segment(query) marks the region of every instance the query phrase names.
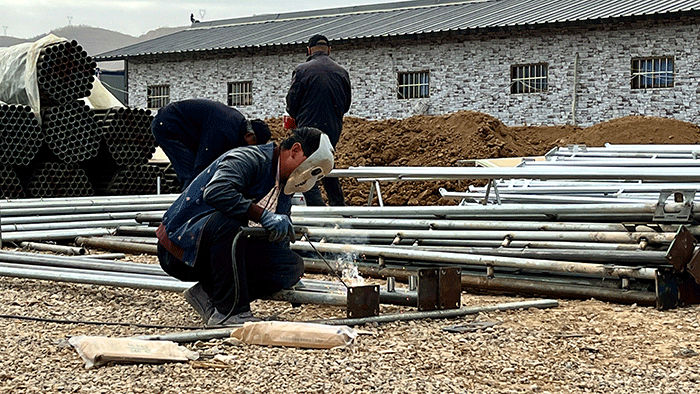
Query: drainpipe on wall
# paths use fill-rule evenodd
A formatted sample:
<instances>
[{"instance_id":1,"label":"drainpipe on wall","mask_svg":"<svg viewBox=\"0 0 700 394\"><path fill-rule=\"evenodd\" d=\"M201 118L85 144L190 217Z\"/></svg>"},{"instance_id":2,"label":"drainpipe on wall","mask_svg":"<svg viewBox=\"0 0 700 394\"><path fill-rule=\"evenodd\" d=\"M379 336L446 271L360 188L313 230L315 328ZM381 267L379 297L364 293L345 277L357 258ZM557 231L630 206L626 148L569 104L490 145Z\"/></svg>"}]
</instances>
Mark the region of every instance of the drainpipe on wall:
<instances>
[{"instance_id":1,"label":"drainpipe on wall","mask_svg":"<svg viewBox=\"0 0 700 394\"><path fill-rule=\"evenodd\" d=\"M577 98L578 72L579 54L577 51L575 54L574 63L573 85L572 88L572 99L571 120L573 125L576 125L577 100Z\"/></svg>"}]
</instances>

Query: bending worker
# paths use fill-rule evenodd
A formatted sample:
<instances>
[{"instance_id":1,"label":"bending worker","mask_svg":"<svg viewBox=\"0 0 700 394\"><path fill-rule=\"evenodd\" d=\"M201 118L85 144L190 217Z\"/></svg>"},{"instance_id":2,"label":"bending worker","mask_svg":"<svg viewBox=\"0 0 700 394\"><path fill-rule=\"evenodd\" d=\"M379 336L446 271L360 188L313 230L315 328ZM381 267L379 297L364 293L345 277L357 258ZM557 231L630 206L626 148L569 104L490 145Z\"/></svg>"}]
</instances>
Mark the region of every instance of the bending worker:
<instances>
[{"instance_id":1,"label":"bending worker","mask_svg":"<svg viewBox=\"0 0 700 394\"><path fill-rule=\"evenodd\" d=\"M160 109L152 122L151 130L157 142L169 159L176 173L181 186L181 191L185 189L196 176L223 153L236 147L267 143L272 135L267 124L261 120L247 120L238 110L216 101L205 99L189 99L171 103Z\"/></svg>"},{"instance_id":2,"label":"bending worker","mask_svg":"<svg viewBox=\"0 0 700 394\"><path fill-rule=\"evenodd\" d=\"M198 175L165 213L161 226L157 229L159 262L166 273L183 281L198 281L196 285L184 292L185 297L209 326L226 325L258 320L250 311L250 302L296 284L303 273L303 259L290 249L288 240L294 230L289 216L291 212L291 194L306 191L333 168L333 149L326 134L315 128L298 128L278 146L274 143L236 148L225 153ZM235 261L232 257L233 241L240 228L248 225L249 221L256 222L269 231L269 239L242 238L236 242Z\"/></svg>"}]
</instances>

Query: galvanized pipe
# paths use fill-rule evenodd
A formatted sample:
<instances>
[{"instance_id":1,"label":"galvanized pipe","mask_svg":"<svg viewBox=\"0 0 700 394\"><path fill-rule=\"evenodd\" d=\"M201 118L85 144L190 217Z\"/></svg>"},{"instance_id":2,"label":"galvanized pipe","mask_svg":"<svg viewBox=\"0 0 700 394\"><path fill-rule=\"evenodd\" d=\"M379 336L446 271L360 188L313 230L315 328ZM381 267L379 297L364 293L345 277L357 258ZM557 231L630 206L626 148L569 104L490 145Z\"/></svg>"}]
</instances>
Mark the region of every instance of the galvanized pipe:
<instances>
[{"instance_id":1,"label":"galvanized pipe","mask_svg":"<svg viewBox=\"0 0 700 394\"><path fill-rule=\"evenodd\" d=\"M24 209L20 208L8 210L3 210L3 216L19 216L42 215L65 214L97 213L102 212L129 212L133 211L135 207L132 205L112 205L106 206L103 205L99 206L71 206L59 207L37 208L30 208ZM168 209L171 204L144 204L139 208L145 211L164 211Z\"/></svg>"},{"instance_id":2,"label":"galvanized pipe","mask_svg":"<svg viewBox=\"0 0 700 394\"><path fill-rule=\"evenodd\" d=\"M19 231L2 234L3 242L41 241L48 241L71 240L80 236L99 236L111 234L113 231L105 228L87 228L83 229L70 229L41 231Z\"/></svg>"},{"instance_id":3,"label":"galvanized pipe","mask_svg":"<svg viewBox=\"0 0 700 394\"><path fill-rule=\"evenodd\" d=\"M29 224L5 224L1 226L2 232L9 233L17 231L21 231L25 232L29 231L46 230L71 229L92 228L116 228L122 225L137 225L134 219L124 219L122 220L91 221L69 222L59 222L53 223L49 222Z\"/></svg>"},{"instance_id":4,"label":"galvanized pipe","mask_svg":"<svg viewBox=\"0 0 700 394\"><path fill-rule=\"evenodd\" d=\"M44 255L32 253L10 252L0 252L0 262L25 265L49 267L57 267L90 270L96 273L95 271L101 271L119 273L127 273L140 274L150 276L168 276L159 265L123 262L115 263L84 256L79 258L50 255Z\"/></svg>"},{"instance_id":5,"label":"galvanized pipe","mask_svg":"<svg viewBox=\"0 0 700 394\"><path fill-rule=\"evenodd\" d=\"M87 214L46 215L17 216L15 217L4 217L0 218L0 222L2 225L42 223L65 222L101 221L132 219L134 218L143 211L130 211L126 212L111 212ZM161 216L166 211L159 211L161 210L155 212Z\"/></svg>"},{"instance_id":6,"label":"galvanized pipe","mask_svg":"<svg viewBox=\"0 0 700 394\"><path fill-rule=\"evenodd\" d=\"M400 321L407 321L424 319L453 318L489 312L536 308L540 309L558 307L559 303L555 300L537 300L535 301L528 301L498 304L487 306L463 307L459 309L449 310L414 312L409 312L365 318L343 319L330 319L311 321L315 323L333 325L341 325L354 326L372 323L386 323ZM151 340L164 340L180 343L184 343L230 337L232 332L239 327L234 327L198 330L175 333L135 336L136 339Z\"/></svg>"},{"instance_id":7,"label":"galvanized pipe","mask_svg":"<svg viewBox=\"0 0 700 394\"><path fill-rule=\"evenodd\" d=\"M440 263L472 264L476 265L514 268L593 275L602 277L606 276L625 277L652 280L656 279L656 269L638 267L634 268L618 266L561 261L475 255L468 255L456 253L440 252L429 252L409 250L398 248L358 245L323 243L314 243L315 248L320 252L339 253L353 253L394 259L430 261ZM292 250L308 252L315 251L308 242L297 242L291 245Z\"/></svg>"},{"instance_id":8,"label":"galvanized pipe","mask_svg":"<svg viewBox=\"0 0 700 394\"><path fill-rule=\"evenodd\" d=\"M21 242L20 245L21 248L42 251L48 251L56 253L61 253L69 255L83 255L87 252L84 248L74 247L54 244L50 244L33 242Z\"/></svg>"},{"instance_id":9,"label":"galvanized pipe","mask_svg":"<svg viewBox=\"0 0 700 394\"><path fill-rule=\"evenodd\" d=\"M80 236L75 238L75 244L82 246L94 247L112 251L117 251L140 254L140 253L157 254L157 246L139 243L123 242L100 238L88 238Z\"/></svg>"},{"instance_id":10,"label":"galvanized pipe","mask_svg":"<svg viewBox=\"0 0 700 394\"><path fill-rule=\"evenodd\" d=\"M353 243L366 240L382 238L387 239L398 238L408 240L419 240L424 241L428 239L441 240L502 240L507 239L525 241L557 241L580 242L629 243L638 243L643 239L652 244L666 244L672 242L676 235L671 233L641 232L592 232L570 231L535 231L483 230L413 230L373 229L369 230L359 229L335 229L320 227L307 227L306 232L310 237L336 239L351 239Z\"/></svg>"},{"instance_id":11,"label":"galvanized pipe","mask_svg":"<svg viewBox=\"0 0 700 394\"><path fill-rule=\"evenodd\" d=\"M347 169L334 169L328 176L335 177L376 178L393 178L397 180L448 180L471 179L544 179L621 180L645 180L667 182L700 182L700 173L692 168L658 168L652 171L642 168L633 167L629 168L611 167L579 167L574 173L569 169L554 168L500 167L400 167L351 167Z\"/></svg>"},{"instance_id":12,"label":"galvanized pipe","mask_svg":"<svg viewBox=\"0 0 700 394\"><path fill-rule=\"evenodd\" d=\"M494 221L486 219L478 220L464 220L454 219L450 220L434 219L369 218L368 217L358 218L329 217L292 215L293 225L313 227L366 228L380 228L442 230L502 230L525 231L618 231L629 231L628 227L620 223L565 222L537 221ZM673 225L674 230L666 230L676 232L679 225ZM138 214L137 221L145 215ZM686 227L699 227L695 225Z\"/></svg>"},{"instance_id":13,"label":"galvanized pipe","mask_svg":"<svg viewBox=\"0 0 700 394\"><path fill-rule=\"evenodd\" d=\"M559 204L523 204L455 206L386 206L382 207L368 206L320 207L292 206L292 214L296 216L320 216L331 217L335 216L358 217L398 217L405 218L433 216L440 218L487 218L500 217L521 218L534 215L546 218L554 214L558 216L569 215L585 215L614 216L618 214L640 216L650 223L656 208L656 203L645 203L641 204L569 204L563 206ZM665 212L680 212L685 205L677 203L665 204ZM693 203L694 216L700 217L700 207L699 203Z\"/></svg>"},{"instance_id":14,"label":"galvanized pipe","mask_svg":"<svg viewBox=\"0 0 700 394\"><path fill-rule=\"evenodd\" d=\"M65 270L61 271L45 268L47 267L37 268L11 267L0 266L0 276L67 282L132 288L181 292L195 284L188 282L182 282L171 280L166 277L156 279L152 276L139 278L122 276L113 274L107 275L103 273L83 273L72 270Z\"/></svg>"}]
</instances>

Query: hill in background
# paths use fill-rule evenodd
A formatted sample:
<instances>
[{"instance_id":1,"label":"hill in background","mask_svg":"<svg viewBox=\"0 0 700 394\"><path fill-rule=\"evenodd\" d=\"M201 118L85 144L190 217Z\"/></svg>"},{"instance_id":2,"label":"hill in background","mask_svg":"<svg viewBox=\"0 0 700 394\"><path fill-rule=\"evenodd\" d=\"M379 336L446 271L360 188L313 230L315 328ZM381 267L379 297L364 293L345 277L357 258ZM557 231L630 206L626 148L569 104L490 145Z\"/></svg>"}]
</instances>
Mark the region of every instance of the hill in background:
<instances>
[{"instance_id":1,"label":"hill in background","mask_svg":"<svg viewBox=\"0 0 700 394\"><path fill-rule=\"evenodd\" d=\"M108 51L152 39L186 29L190 26L174 27L164 27L152 30L140 36L136 37L110 30L82 25L71 25L50 31L49 33L64 38L71 40L75 40L87 51L90 56L94 56ZM33 42L44 36L42 35L27 39L23 39L6 36L0 36L0 47L5 47L27 42ZM122 62L102 62L99 66L104 69L114 70L123 68Z\"/></svg>"}]
</instances>

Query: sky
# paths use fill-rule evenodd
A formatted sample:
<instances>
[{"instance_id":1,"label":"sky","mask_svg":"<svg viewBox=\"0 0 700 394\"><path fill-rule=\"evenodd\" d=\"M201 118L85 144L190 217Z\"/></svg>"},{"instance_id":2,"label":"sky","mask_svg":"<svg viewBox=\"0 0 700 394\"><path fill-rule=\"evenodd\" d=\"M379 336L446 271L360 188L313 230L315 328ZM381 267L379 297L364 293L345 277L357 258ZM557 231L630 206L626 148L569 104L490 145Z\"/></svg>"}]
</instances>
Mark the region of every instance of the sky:
<instances>
[{"instance_id":1,"label":"sky","mask_svg":"<svg viewBox=\"0 0 700 394\"><path fill-rule=\"evenodd\" d=\"M163 0L157 1L135 0L0 0L0 34L20 38L31 38L47 33L51 30L69 25L84 25L112 30L133 36L139 36L160 27L189 26L191 12L199 21L209 21L265 14L269 14L381 3L395 3L401 0L224 0L220 1L204 0L199 1L177 0Z\"/></svg>"}]
</instances>

